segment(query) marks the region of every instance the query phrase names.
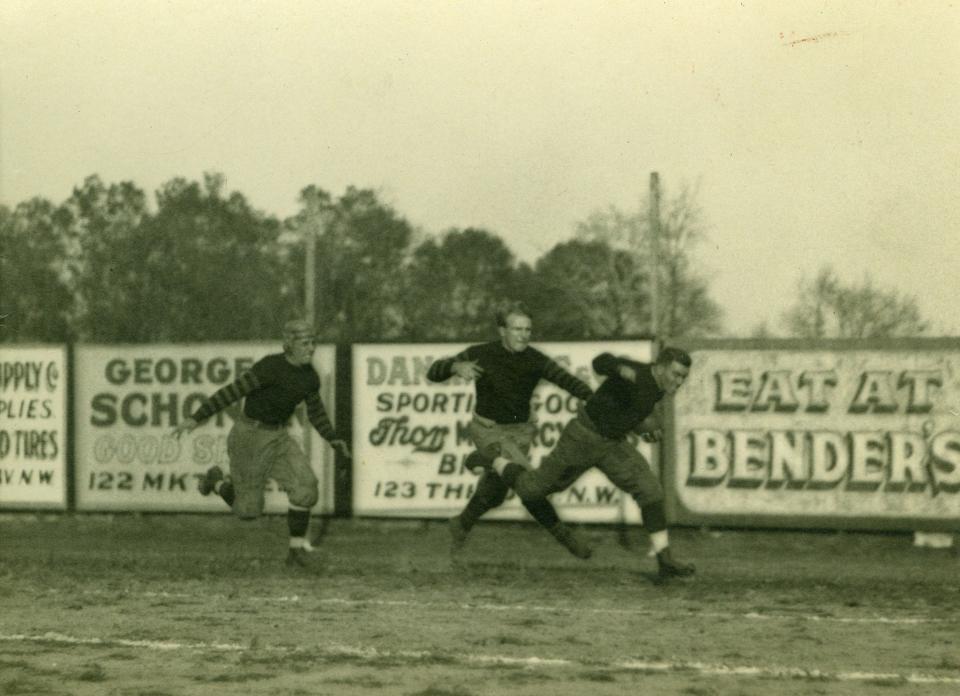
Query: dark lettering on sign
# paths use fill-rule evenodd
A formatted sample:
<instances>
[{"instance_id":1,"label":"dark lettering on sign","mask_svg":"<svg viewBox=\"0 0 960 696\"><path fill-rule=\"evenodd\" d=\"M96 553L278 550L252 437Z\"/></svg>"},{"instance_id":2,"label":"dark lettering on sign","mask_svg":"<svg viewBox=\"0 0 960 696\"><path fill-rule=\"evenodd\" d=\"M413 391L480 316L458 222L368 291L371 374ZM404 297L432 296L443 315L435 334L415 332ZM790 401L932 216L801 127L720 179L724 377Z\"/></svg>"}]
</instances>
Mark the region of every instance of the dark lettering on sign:
<instances>
[{"instance_id":1,"label":"dark lettering on sign","mask_svg":"<svg viewBox=\"0 0 960 696\"><path fill-rule=\"evenodd\" d=\"M217 357L204 361L194 358L182 358L178 359L145 357L129 358L116 357L109 360L104 367L104 375L109 383L116 386L131 384L143 385L160 384L199 384L222 385L249 369L253 362L252 358L244 356L235 358Z\"/></svg>"},{"instance_id":2,"label":"dark lettering on sign","mask_svg":"<svg viewBox=\"0 0 960 696\"><path fill-rule=\"evenodd\" d=\"M429 356L395 356L391 358L384 358L373 356L367 358L367 385L372 386L388 385L413 386L422 384L426 382L426 374L434 359Z\"/></svg>"},{"instance_id":3,"label":"dark lettering on sign","mask_svg":"<svg viewBox=\"0 0 960 696\"><path fill-rule=\"evenodd\" d=\"M5 468L0 470L0 485L35 485L48 486L53 484L56 471L44 469L11 469Z\"/></svg>"},{"instance_id":4,"label":"dark lettering on sign","mask_svg":"<svg viewBox=\"0 0 960 696\"><path fill-rule=\"evenodd\" d=\"M399 414L404 412L423 413L472 413L474 406L474 394L465 392L447 392L434 390L419 392L380 392L376 398L376 411L383 413L395 412Z\"/></svg>"},{"instance_id":5,"label":"dark lettering on sign","mask_svg":"<svg viewBox=\"0 0 960 696\"><path fill-rule=\"evenodd\" d=\"M561 494L564 507L574 507L581 506L586 507L619 505L621 493L613 486L597 486L591 487L583 485L573 485Z\"/></svg>"},{"instance_id":6,"label":"dark lettering on sign","mask_svg":"<svg viewBox=\"0 0 960 696\"><path fill-rule=\"evenodd\" d=\"M123 471L119 472L99 471L95 471L89 473L88 482L88 490L108 490L129 491L133 491L133 477L132 473Z\"/></svg>"},{"instance_id":7,"label":"dark lettering on sign","mask_svg":"<svg viewBox=\"0 0 960 696\"><path fill-rule=\"evenodd\" d=\"M375 484L374 491L374 497L393 498L412 498L416 496L417 488L416 483L409 481L379 481Z\"/></svg>"},{"instance_id":8,"label":"dark lettering on sign","mask_svg":"<svg viewBox=\"0 0 960 696\"><path fill-rule=\"evenodd\" d=\"M437 452L443 449L446 437L450 430L448 426L409 426L409 417L404 416L397 418L382 418L379 423L369 434L369 442L375 446L383 446L412 445L415 452Z\"/></svg>"},{"instance_id":9,"label":"dark lettering on sign","mask_svg":"<svg viewBox=\"0 0 960 696\"><path fill-rule=\"evenodd\" d=\"M132 392L124 395L102 391L92 397L90 423L97 427L109 427L119 422L131 427L173 427L193 413L206 399L206 394L195 392L184 396L175 392L163 393ZM232 406L224 411L219 412L210 420L223 428Z\"/></svg>"},{"instance_id":10,"label":"dark lettering on sign","mask_svg":"<svg viewBox=\"0 0 960 696\"><path fill-rule=\"evenodd\" d=\"M26 430L18 429L0 431L0 459L11 458L34 460L49 460L56 459L60 453L58 430Z\"/></svg>"},{"instance_id":11,"label":"dark lettering on sign","mask_svg":"<svg viewBox=\"0 0 960 696\"><path fill-rule=\"evenodd\" d=\"M427 491L427 498L433 500L462 500L471 498L475 491L475 483L471 482L466 484L458 483L429 482L425 484ZM515 495L511 490L506 499L510 499Z\"/></svg>"},{"instance_id":12,"label":"dark lettering on sign","mask_svg":"<svg viewBox=\"0 0 960 696\"><path fill-rule=\"evenodd\" d=\"M59 377L58 369L55 363L50 363L31 361L16 361L10 362L2 361L0 365L0 392L39 391L45 374L47 389L51 391L55 388Z\"/></svg>"},{"instance_id":13,"label":"dark lettering on sign","mask_svg":"<svg viewBox=\"0 0 960 696\"><path fill-rule=\"evenodd\" d=\"M551 393L544 397L537 393L535 393L531 401L531 411L534 413L546 413L551 415L555 415L561 413L576 413L579 407L580 400L571 394Z\"/></svg>"},{"instance_id":14,"label":"dark lettering on sign","mask_svg":"<svg viewBox=\"0 0 960 696\"><path fill-rule=\"evenodd\" d=\"M0 419L22 419L26 420L45 419L50 418L53 412L53 408L52 401L48 399L34 399L4 400L0 400Z\"/></svg>"}]
</instances>

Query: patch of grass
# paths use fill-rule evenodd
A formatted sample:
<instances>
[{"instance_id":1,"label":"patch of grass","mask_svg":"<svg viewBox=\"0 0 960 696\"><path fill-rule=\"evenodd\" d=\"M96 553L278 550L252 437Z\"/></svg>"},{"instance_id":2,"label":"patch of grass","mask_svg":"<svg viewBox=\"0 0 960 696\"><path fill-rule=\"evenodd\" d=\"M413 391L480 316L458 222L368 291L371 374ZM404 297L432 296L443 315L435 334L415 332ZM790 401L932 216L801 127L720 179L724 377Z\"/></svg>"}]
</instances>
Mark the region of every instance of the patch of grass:
<instances>
[{"instance_id":1,"label":"patch of grass","mask_svg":"<svg viewBox=\"0 0 960 696\"><path fill-rule=\"evenodd\" d=\"M138 659L136 655L131 652L112 652L103 656L103 658L108 660L127 661L134 661Z\"/></svg>"},{"instance_id":2,"label":"patch of grass","mask_svg":"<svg viewBox=\"0 0 960 696\"><path fill-rule=\"evenodd\" d=\"M21 694L44 694L48 693L46 689L23 677L16 677L15 679L11 679L0 684L0 694L20 695Z\"/></svg>"},{"instance_id":3,"label":"patch of grass","mask_svg":"<svg viewBox=\"0 0 960 696\"><path fill-rule=\"evenodd\" d=\"M413 692L408 696L475 696L474 693L463 687L444 687L430 686L425 689L417 692Z\"/></svg>"},{"instance_id":4,"label":"patch of grass","mask_svg":"<svg viewBox=\"0 0 960 696\"><path fill-rule=\"evenodd\" d=\"M106 673L102 666L98 663L90 663L84 666L83 670L77 678L81 681L92 682L101 682L106 680Z\"/></svg>"},{"instance_id":5,"label":"patch of grass","mask_svg":"<svg viewBox=\"0 0 960 696\"><path fill-rule=\"evenodd\" d=\"M546 625L545 621L536 617L530 617L508 622L510 625L519 627L528 628Z\"/></svg>"},{"instance_id":6,"label":"patch of grass","mask_svg":"<svg viewBox=\"0 0 960 696\"><path fill-rule=\"evenodd\" d=\"M366 675L358 675L356 676L324 680L325 683L349 686L354 686L364 688L382 688L388 685L384 682L374 677Z\"/></svg>"},{"instance_id":7,"label":"patch of grass","mask_svg":"<svg viewBox=\"0 0 960 696\"><path fill-rule=\"evenodd\" d=\"M573 645L592 645L591 641L579 635L571 635L565 636L562 639L565 643Z\"/></svg>"},{"instance_id":8,"label":"patch of grass","mask_svg":"<svg viewBox=\"0 0 960 696\"><path fill-rule=\"evenodd\" d=\"M0 668L7 669L22 669L28 671L34 671L32 665L25 660L12 660L0 659Z\"/></svg>"},{"instance_id":9,"label":"patch of grass","mask_svg":"<svg viewBox=\"0 0 960 696\"><path fill-rule=\"evenodd\" d=\"M717 692L712 688L696 685L692 685L682 688L681 693L690 695L691 696L714 696Z\"/></svg>"},{"instance_id":10,"label":"patch of grass","mask_svg":"<svg viewBox=\"0 0 960 696\"><path fill-rule=\"evenodd\" d=\"M316 662L322 658L315 653L304 650L291 650L291 651L278 654L264 654L260 655L249 652L243 653L240 657L240 661L245 665L295 666L299 664Z\"/></svg>"},{"instance_id":11,"label":"patch of grass","mask_svg":"<svg viewBox=\"0 0 960 696\"><path fill-rule=\"evenodd\" d=\"M501 678L501 681L508 682L517 685L521 685L553 681L555 679L549 672L541 670L532 670L528 668L520 666L510 666L511 671L506 672ZM504 669L499 666L498 669Z\"/></svg>"},{"instance_id":12,"label":"patch of grass","mask_svg":"<svg viewBox=\"0 0 960 696\"><path fill-rule=\"evenodd\" d=\"M586 681L601 682L615 682L616 678L612 672L600 670L592 670L579 673L577 676L581 679Z\"/></svg>"},{"instance_id":13,"label":"patch of grass","mask_svg":"<svg viewBox=\"0 0 960 696\"><path fill-rule=\"evenodd\" d=\"M939 662L934 667L938 669L960 670L960 659L952 656L942 656Z\"/></svg>"},{"instance_id":14,"label":"patch of grass","mask_svg":"<svg viewBox=\"0 0 960 696\"><path fill-rule=\"evenodd\" d=\"M532 644L531 641L519 637L508 635L499 635L494 640L496 644L501 645L528 646Z\"/></svg>"},{"instance_id":15,"label":"patch of grass","mask_svg":"<svg viewBox=\"0 0 960 696\"><path fill-rule=\"evenodd\" d=\"M908 683L905 679L898 677L891 677L889 678L878 678L866 680L863 683L879 687L887 687L887 688L904 686Z\"/></svg>"},{"instance_id":16,"label":"patch of grass","mask_svg":"<svg viewBox=\"0 0 960 696\"><path fill-rule=\"evenodd\" d=\"M228 672L210 676L200 676L194 677L195 681L206 683L242 683L252 681L259 681L272 679L277 675L260 672Z\"/></svg>"}]
</instances>

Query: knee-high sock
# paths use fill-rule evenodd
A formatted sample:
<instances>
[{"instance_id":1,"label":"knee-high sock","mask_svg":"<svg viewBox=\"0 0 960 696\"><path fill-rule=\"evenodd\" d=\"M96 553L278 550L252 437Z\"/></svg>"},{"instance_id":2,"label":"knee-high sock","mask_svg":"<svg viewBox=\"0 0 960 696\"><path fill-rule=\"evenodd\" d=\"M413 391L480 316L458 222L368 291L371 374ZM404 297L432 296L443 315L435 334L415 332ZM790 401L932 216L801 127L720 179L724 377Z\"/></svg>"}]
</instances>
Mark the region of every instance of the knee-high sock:
<instances>
[{"instance_id":1,"label":"knee-high sock","mask_svg":"<svg viewBox=\"0 0 960 696\"><path fill-rule=\"evenodd\" d=\"M459 516L461 526L465 531L469 531L479 518L488 511L500 505L503 501L507 492L507 487L499 477L491 473L487 473L480 478L476 490L465 508Z\"/></svg>"},{"instance_id":2,"label":"knee-high sock","mask_svg":"<svg viewBox=\"0 0 960 696\"><path fill-rule=\"evenodd\" d=\"M228 480L224 480L216 485L216 491L227 504L232 507L234 501L236 496L232 481Z\"/></svg>"},{"instance_id":3,"label":"knee-high sock","mask_svg":"<svg viewBox=\"0 0 960 696\"><path fill-rule=\"evenodd\" d=\"M512 462L508 462L499 470L500 477L507 486L514 489L517 478L527 470L524 467L518 464Z\"/></svg>"},{"instance_id":4,"label":"knee-high sock","mask_svg":"<svg viewBox=\"0 0 960 696\"><path fill-rule=\"evenodd\" d=\"M550 501L545 498L521 502L537 522L548 530L553 528L560 520L554 507Z\"/></svg>"},{"instance_id":5,"label":"knee-high sock","mask_svg":"<svg viewBox=\"0 0 960 696\"><path fill-rule=\"evenodd\" d=\"M664 501L662 500L642 505L641 505L638 499L637 502L641 509L643 520L643 524L648 533L652 534L656 532L665 531L667 526Z\"/></svg>"},{"instance_id":6,"label":"knee-high sock","mask_svg":"<svg viewBox=\"0 0 960 696\"><path fill-rule=\"evenodd\" d=\"M301 508L289 507L287 514L288 530L291 537L305 537L308 529L310 518L310 510Z\"/></svg>"}]
</instances>

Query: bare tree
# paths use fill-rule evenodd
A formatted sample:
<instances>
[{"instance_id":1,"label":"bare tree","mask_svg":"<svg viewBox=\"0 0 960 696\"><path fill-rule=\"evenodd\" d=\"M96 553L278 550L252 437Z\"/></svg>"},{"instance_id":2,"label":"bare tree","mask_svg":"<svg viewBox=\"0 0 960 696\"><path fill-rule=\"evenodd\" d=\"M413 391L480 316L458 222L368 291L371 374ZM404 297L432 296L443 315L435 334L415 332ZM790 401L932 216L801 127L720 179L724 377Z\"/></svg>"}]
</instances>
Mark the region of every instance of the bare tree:
<instances>
[{"instance_id":1,"label":"bare tree","mask_svg":"<svg viewBox=\"0 0 960 696\"><path fill-rule=\"evenodd\" d=\"M701 208L696 204L696 191L685 185L675 197L667 199L662 207L658 244L658 332L664 336L700 336L716 334L721 330L722 309L709 295L708 283L696 270L692 252L707 236ZM611 206L605 210L593 213L587 220L578 224L577 233L581 239L605 241L615 249L624 251L634 257L634 278L617 278L611 274L611 283L617 283L616 294L641 293L637 300L644 308L643 322L646 327L650 325L649 277L653 244L646 210L631 215ZM636 320L634 316L623 324L629 324ZM636 303L624 303L625 308Z\"/></svg>"},{"instance_id":2,"label":"bare tree","mask_svg":"<svg viewBox=\"0 0 960 696\"><path fill-rule=\"evenodd\" d=\"M813 279L802 278L798 284L798 296L793 306L784 314L783 324L791 335L806 338L871 338L916 336L926 332L930 326L922 318L915 298L901 294L893 289L887 290L876 287L868 276L861 284L845 285L831 266L823 266Z\"/></svg>"}]
</instances>

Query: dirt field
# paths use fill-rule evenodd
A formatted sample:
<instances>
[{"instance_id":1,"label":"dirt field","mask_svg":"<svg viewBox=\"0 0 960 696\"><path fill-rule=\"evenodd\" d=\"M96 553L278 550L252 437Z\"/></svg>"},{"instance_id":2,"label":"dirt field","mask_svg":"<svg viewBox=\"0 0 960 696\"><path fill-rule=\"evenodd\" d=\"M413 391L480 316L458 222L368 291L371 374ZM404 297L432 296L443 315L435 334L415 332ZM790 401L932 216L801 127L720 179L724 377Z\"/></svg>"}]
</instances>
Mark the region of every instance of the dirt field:
<instances>
[{"instance_id":1,"label":"dirt field","mask_svg":"<svg viewBox=\"0 0 960 696\"><path fill-rule=\"evenodd\" d=\"M178 695L182 694L484 696L658 694L762 696L768 694L960 694L960 560L954 551L915 549L907 535L826 534L674 530L677 555L698 562L698 577L661 586L651 582L655 562L644 555L645 536L632 529L633 550L624 549L610 528L581 528L595 546L594 560L575 560L533 525L486 523L477 527L459 561L451 562L443 523L332 521L326 533L315 573L284 569L285 529L282 517L244 525L225 516L62 516L4 515L0 521L0 694Z\"/></svg>"}]
</instances>

